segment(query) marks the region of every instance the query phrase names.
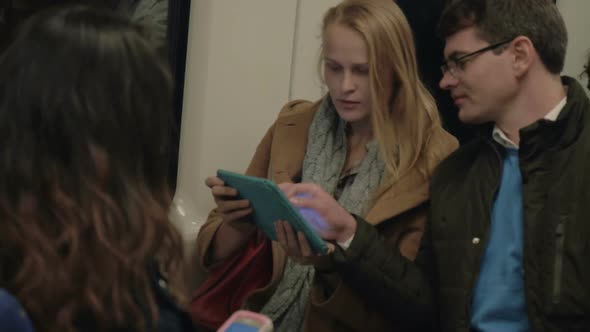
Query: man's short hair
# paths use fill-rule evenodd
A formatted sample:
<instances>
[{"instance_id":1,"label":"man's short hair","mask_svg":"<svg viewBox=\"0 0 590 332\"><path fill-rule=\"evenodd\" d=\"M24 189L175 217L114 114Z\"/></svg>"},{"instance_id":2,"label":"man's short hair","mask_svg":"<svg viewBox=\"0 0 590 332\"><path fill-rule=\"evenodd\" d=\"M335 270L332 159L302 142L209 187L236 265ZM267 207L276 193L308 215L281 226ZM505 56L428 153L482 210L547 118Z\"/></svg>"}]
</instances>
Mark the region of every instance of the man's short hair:
<instances>
[{"instance_id":1,"label":"man's short hair","mask_svg":"<svg viewBox=\"0 0 590 332\"><path fill-rule=\"evenodd\" d=\"M450 0L443 13L439 25L439 31L444 39L463 29L473 26L477 28L479 36L491 44L519 36L526 36L531 40L544 65L551 73L558 74L563 70L568 39L565 24L553 0Z\"/></svg>"}]
</instances>

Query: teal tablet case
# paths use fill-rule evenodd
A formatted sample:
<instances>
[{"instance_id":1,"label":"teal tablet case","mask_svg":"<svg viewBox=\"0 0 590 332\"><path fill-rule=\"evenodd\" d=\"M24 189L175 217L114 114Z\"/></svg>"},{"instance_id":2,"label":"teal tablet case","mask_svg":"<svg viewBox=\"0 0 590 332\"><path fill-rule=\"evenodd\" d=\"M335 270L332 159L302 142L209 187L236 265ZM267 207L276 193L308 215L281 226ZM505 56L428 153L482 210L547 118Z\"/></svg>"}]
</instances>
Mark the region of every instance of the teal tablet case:
<instances>
[{"instance_id":1,"label":"teal tablet case","mask_svg":"<svg viewBox=\"0 0 590 332\"><path fill-rule=\"evenodd\" d=\"M219 169L216 175L224 181L227 186L237 189L239 198L248 199L253 209L253 219L261 230L272 240L277 240L274 223L280 220L288 221L294 230L303 232L310 244L313 251L317 253L326 253L328 249L327 245L299 212L297 208L290 203L288 199L275 183L267 179L248 176L225 170Z\"/></svg>"}]
</instances>

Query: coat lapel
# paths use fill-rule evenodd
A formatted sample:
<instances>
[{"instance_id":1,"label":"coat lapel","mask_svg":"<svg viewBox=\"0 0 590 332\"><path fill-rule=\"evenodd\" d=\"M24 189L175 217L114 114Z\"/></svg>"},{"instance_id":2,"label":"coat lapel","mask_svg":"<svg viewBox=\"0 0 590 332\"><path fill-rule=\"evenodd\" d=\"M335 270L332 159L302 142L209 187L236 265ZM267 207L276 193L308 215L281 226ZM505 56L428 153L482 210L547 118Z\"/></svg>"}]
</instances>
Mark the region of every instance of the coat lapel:
<instances>
[{"instance_id":1,"label":"coat lapel","mask_svg":"<svg viewBox=\"0 0 590 332\"><path fill-rule=\"evenodd\" d=\"M401 214L407 211L417 207L426 202L429 198L429 182L417 171L411 171L392 185L376 198L374 204L365 217L370 224L376 225L393 217Z\"/></svg>"},{"instance_id":2,"label":"coat lapel","mask_svg":"<svg viewBox=\"0 0 590 332\"><path fill-rule=\"evenodd\" d=\"M289 112L282 113L277 120L274 141L271 151L271 163L269 169L269 177L277 183L288 182L298 182L301 178L302 168L308 140L308 132L314 116L319 106L319 102L312 105L308 102L303 102L293 105Z\"/></svg>"}]
</instances>

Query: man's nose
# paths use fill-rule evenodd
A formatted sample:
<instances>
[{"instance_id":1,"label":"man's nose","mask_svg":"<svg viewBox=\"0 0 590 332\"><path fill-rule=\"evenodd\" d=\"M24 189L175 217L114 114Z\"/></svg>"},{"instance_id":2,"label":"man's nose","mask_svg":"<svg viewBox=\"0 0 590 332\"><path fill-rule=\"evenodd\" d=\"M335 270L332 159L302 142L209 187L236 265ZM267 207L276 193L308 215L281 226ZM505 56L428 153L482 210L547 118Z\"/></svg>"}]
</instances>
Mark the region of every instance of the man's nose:
<instances>
[{"instance_id":1,"label":"man's nose","mask_svg":"<svg viewBox=\"0 0 590 332\"><path fill-rule=\"evenodd\" d=\"M446 71L443 75L440 82L439 83L439 87L444 90L449 90L454 87L458 84L458 79L453 76L450 72L451 71Z\"/></svg>"}]
</instances>

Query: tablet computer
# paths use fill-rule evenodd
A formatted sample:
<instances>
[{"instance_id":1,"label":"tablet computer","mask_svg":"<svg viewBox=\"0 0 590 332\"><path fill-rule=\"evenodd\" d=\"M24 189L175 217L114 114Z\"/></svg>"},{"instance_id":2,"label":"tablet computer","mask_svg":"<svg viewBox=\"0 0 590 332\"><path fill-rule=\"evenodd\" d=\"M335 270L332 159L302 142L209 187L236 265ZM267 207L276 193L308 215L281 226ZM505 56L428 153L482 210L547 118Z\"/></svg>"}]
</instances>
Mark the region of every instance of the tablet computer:
<instances>
[{"instance_id":1,"label":"tablet computer","mask_svg":"<svg viewBox=\"0 0 590 332\"><path fill-rule=\"evenodd\" d=\"M238 191L238 198L249 200L253 211L252 215L255 222L262 231L272 240L276 241L277 239L274 223L281 220L288 221L295 231L300 231L305 235L313 251L322 254L327 252L328 248L326 244L312 227L301 214L297 207L291 204L286 196L275 183L267 179L248 176L225 170L219 169L216 175L224 181L225 185L234 188Z\"/></svg>"}]
</instances>

